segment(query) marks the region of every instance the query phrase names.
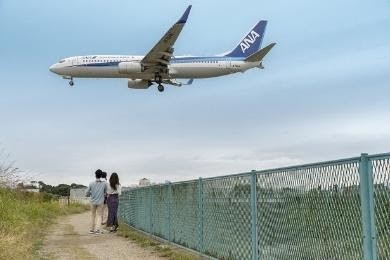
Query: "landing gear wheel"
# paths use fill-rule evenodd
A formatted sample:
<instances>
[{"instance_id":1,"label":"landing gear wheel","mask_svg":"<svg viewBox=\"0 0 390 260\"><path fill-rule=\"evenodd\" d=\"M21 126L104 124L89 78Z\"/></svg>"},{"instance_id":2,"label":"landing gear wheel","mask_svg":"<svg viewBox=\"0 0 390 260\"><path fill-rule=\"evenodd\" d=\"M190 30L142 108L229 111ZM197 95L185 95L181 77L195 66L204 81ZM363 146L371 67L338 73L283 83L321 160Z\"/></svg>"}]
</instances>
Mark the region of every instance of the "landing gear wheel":
<instances>
[{"instance_id":1,"label":"landing gear wheel","mask_svg":"<svg viewBox=\"0 0 390 260\"><path fill-rule=\"evenodd\" d=\"M164 90L164 86L160 84L158 86L158 90L159 92L163 92Z\"/></svg>"},{"instance_id":2,"label":"landing gear wheel","mask_svg":"<svg viewBox=\"0 0 390 260\"><path fill-rule=\"evenodd\" d=\"M162 77L161 76L157 74L155 77L155 82L159 84L160 85L162 81Z\"/></svg>"},{"instance_id":3,"label":"landing gear wheel","mask_svg":"<svg viewBox=\"0 0 390 260\"><path fill-rule=\"evenodd\" d=\"M74 84L73 80L70 80L69 83L70 86L73 86Z\"/></svg>"}]
</instances>

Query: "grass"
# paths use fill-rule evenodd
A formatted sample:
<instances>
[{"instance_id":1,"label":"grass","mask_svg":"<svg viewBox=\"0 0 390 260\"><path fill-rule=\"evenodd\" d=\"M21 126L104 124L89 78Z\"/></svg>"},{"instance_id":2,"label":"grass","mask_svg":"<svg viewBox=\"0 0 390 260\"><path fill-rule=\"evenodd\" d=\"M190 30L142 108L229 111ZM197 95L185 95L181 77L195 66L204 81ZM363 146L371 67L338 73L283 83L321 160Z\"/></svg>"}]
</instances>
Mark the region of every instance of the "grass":
<instances>
[{"instance_id":1,"label":"grass","mask_svg":"<svg viewBox=\"0 0 390 260\"><path fill-rule=\"evenodd\" d=\"M32 259L37 258L36 253L41 245L46 227L52 223L57 216L71 214L80 213L86 210L86 206L75 204L69 206L61 207L57 201L50 194L40 193L31 193L8 189L0 188L0 259Z\"/></svg>"},{"instance_id":2,"label":"grass","mask_svg":"<svg viewBox=\"0 0 390 260\"><path fill-rule=\"evenodd\" d=\"M133 241L142 247L147 248L158 254L161 257L165 257L172 260L190 260L201 259L199 256L183 250L181 249L164 244L156 240L133 229L124 223L122 222L119 227L117 234L121 236L129 239Z\"/></svg>"}]
</instances>

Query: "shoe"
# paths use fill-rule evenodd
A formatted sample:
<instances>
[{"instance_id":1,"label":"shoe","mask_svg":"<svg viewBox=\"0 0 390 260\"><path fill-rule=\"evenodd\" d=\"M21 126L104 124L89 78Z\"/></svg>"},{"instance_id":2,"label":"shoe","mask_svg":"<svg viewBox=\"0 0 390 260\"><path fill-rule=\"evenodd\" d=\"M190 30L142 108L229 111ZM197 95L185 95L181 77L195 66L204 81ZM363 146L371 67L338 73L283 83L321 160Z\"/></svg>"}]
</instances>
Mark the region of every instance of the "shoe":
<instances>
[{"instance_id":1,"label":"shoe","mask_svg":"<svg viewBox=\"0 0 390 260\"><path fill-rule=\"evenodd\" d=\"M117 227L115 226L116 227L112 226L114 227L110 227L109 232L110 230L110 233L116 232L117 231Z\"/></svg>"},{"instance_id":2,"label":"shoe","mask_svg":"<svg viewBox=\"0 0 390 260\"><path fill-rule=\"evenodd\" d=\"M94 230L90 230L89 233L90 234L94 234L95 233Z\"/></svg>"},{"instance_id":3,"label":"shoe","mask_svg":"<svg viewBox=\"0 0 390 260\"><path fill-rule=\"evenodd\" d=\"M103 234L103 231L97 230L93 233L98 234Z\"/></svg>"}]
</instances>

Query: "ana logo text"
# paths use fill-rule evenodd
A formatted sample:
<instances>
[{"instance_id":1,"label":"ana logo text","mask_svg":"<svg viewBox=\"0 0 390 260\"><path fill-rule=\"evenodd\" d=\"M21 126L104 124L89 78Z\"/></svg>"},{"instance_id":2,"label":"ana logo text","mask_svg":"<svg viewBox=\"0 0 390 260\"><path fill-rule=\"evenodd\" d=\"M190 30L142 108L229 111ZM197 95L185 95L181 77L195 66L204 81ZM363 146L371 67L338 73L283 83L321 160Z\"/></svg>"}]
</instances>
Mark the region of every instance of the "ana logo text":
<instances>
[{"instance_id":1,"label":"ana logo text","mask_svg":"<svg viewBox=\"0 0 390 260\"><path fill-rule=\"evenodd\" d=\"M251 43L252 45L258 37L259 39L260 35L258 33L252 30L244 39L240 44L241 49L244 54L245 52L245 51L251 47Z\"/></svg>"}]
</instances>

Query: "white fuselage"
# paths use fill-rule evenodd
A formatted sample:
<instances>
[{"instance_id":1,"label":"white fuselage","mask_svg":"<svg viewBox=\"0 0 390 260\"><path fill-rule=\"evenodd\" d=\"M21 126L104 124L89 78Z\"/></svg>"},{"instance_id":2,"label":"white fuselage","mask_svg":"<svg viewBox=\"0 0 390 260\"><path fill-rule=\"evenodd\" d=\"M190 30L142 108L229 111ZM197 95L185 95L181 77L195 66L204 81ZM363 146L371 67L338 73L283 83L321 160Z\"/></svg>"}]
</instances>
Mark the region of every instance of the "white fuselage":
<instances>
[{"instance_id":1,"label":"white fuselage","mask_svg":"<svg viewBox=\"0 0 390 260\"><path fill-rule=\"evenodd\" d=\"M119 64L131 62L139 64L144 56L97 55L89 55L87 56L77 56L64 59L50 67L50 71L65 77L94 78L121 78L136 79L153 80L155 77L155 73L148 73L147 71L129 72L120 71ZM200 57L188 56L178 56L172 58L168 67L168 73L162 77L169 79L192 78L206 78L222 76L238 72L243 72L251 68L259 66L260 62L247 62L241 59L223 56Z\"/></svg>"}]
</instances>

